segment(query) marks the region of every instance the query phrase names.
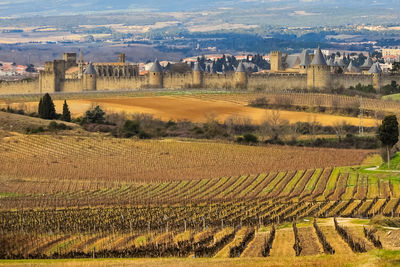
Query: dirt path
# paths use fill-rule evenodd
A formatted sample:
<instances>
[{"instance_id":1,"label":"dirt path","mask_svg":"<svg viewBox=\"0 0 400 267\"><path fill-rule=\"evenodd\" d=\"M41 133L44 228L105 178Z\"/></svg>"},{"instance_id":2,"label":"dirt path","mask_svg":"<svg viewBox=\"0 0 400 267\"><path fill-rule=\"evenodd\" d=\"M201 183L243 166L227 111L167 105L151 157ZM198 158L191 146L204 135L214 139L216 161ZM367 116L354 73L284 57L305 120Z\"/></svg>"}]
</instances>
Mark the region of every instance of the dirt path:
<instances>
[{"instance_id":1,"label":"dirt path","mask_svg":"<svg viewBox=\"0 0 400 267\"><path fill-rule=\"evenodd\" d=\"M367 250L368 251L374 249L374 245L366 238L365 237L363 232L363 228L360 224L360 226L355 226L347 227L346 229L351 235L351 236L357 240L361 241L361 243L364 243Z\"/></svg>"},{"instance_id":2,"label":"dirt path","mask_svg":"<svg viewBox=\"0 0 400 267\"><path fill-rule=\"evenodd\" d=\"M242 254L241 257L262 257L262 249L264 245L265 240L269 237L269 232L257 232L255 235L255 237L252 242L249 243L247 247Z\"/></svg>"},{"instance_id":3,"label":"dirt path","mask_svg":"<svg viewBox=\"0 0 400 267\"><path fill-rule=\"evenodd\" d=\"M290 228L280 229L276 231L276 234L275 239L273 243L271 251L270 256L282 257L289 256L295 256L295 252L293 248L294 242L294 235L293 230L290 226Z\"/></svg>"},{"instance_id":4,"label":"dirt path","mask_svg":"<svg viewBox=\"0 0 400 267\"><path fill-rule=\"evenodd\" d=\"M314 227L299 227L298 229L301 247L302 247L301 256L315 255L322 254L323 254L323 249L313 228Z\"/></svg>"},{"instance_id":5,"label":"dirt path","mask_svg":"<svg viewBox=\"0 0 400 267\"><path fill-rule=\"evenodd\" d=\"M333 248L335 250L335 254L340 255L347 254L345 255L353 254L353 252L346 242L344 242L342 238L340 236L336 231L334 227L335 226L323 226L319 225L319 227L322 232L325 236L327 241Z\"/></svg>"},{"instance_id":6,"label":"dirt path","mask_svg":"<svg viewBox=\"0 0 400 267\"><path fill-rule=\"evenodd\" d=\"M242 239L243 237L244 236L240 236L236 235L235 239L231 242L229 243L219 251L217 253L214 257L215 258L229 258L229 256L230 248L234 246L237 242L237 241Z\"/></svg>"},{"instance_id":7,"label":"dirt path","mask_svg":"<svg viewBox=\"0 0 400 267\"><path fill-rule=\"evenodd\" d=\"M383 230L378 230L377 235L382 243L383 247L386 249L395 250L399 250L400 248L400 230L389 230L385 229Z\"/></svg>"}]
</instances>

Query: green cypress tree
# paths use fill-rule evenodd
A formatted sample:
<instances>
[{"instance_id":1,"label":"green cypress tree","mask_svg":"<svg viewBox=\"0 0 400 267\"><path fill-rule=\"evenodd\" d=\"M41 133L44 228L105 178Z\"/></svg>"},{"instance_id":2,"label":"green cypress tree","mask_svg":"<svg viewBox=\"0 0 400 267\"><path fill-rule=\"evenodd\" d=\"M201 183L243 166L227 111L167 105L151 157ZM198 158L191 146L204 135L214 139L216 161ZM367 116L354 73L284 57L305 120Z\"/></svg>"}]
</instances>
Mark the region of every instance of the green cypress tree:
<instances>
[{"instance_id":1,"label":"green cypress tree","mask_svg":"<svg viewBox=\"0 0 400 267\"><path fill-rule=\"evenodd\" d=\"M43 102L41 97L39 103L38 107L38 111L39 117L42 117L43 111Z\"/></svg>"},{"instance_id":2,"label":"green cypress tree","mask_svg":"<svg viewBox=\"0 0 400 267\"><path fill-rule=\"evenodd\" d=\"M378 130L378 136L383 145L386 146L387 155L388 167L390 170L390 149L398 142L399 138L399 127L397 119L398 118L394 115L389 115L384 118L381 125Z\"/></svg>"},{"instance_id":3,"label":"green cypress tree","mask_svg":"<svg viewBox=\"0 0 400 267\"><path fill-rule=\"evenodd\" d=\"M40 118L47 119L56 119L57 117L54 104L49 94L47 92L42 98L39 104L39 114Z\"/></svg>"},{"instance_id":4,"label":"green cypress tree","mask_svg":"<svg viewBox=\"0 0 400 267\"><path fill-rule=\"evenodd\" d=\"M69 122L71 121L71 114L67 103L65 99L63 106L63 109L62 118L60 118L64 121Z\"/></svg>"}]
</instances>

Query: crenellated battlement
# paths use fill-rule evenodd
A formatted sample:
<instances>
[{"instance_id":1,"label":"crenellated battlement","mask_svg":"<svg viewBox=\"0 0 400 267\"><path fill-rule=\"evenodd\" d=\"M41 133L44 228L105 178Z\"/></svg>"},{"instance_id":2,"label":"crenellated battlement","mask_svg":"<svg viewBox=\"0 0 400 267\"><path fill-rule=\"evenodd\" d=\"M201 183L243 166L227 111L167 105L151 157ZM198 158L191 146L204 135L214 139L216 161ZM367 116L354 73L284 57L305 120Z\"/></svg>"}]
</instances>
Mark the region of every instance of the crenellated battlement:
<instances>
[{"instance_id":1,"label":"crenellated battlement","mask_svg":"<svg viewBox=\"0 0 400 267\"><path fill-rule=\"evenodd\" d=\"M282 67L282 60L287 59L282 57L282 51L271 51L271 71L263 73L248 73L242 65L236 72L214 73L203 72L198 66L192 71L181 73L164 72L160 66L151 69L147 75L139 76L138 64L126 63L124 55L119 55L119 63L98 63L88 64L85 69L81 56L77 65L75 53L63 53L63 59L46 62L43 70L39 72L39 78L31 81L9 82L0 82L0 94L22 94L62 92L80 92L88 90L94 90L103 91L134 90L146 88L172 88L176 89L183 88L220 88L236 90L275 90L296 89L331 90L359 85L373 85L378 91L382 85L390 84L392 80L400 84L400 75L392 76L383 74L355 73L338 74L331 71L331 67L325 64L321 57L313 63L304 66L296 68L286 69ZM70 73L76 70L80 73Z\"/></svg>"}]
</instances>

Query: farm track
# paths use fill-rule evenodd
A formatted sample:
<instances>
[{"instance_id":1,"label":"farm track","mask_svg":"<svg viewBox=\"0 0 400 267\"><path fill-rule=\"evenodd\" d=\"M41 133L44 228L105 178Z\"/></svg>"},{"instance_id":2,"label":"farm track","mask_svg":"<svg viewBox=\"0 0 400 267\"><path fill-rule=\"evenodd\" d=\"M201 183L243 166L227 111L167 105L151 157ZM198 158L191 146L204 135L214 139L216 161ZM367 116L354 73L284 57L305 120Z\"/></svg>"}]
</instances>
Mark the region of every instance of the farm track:
<instances>
[{"instance_id":1,"label":"farm track","mask_svg":"<svg viewBox=\"0 0 400 267\"><path fill-rule=\"evenodd\" d=\"M293 250L294 238L294 234L292 229L290 228L286 228L284 229L280 229L276 231L276 234L275 239L273 243L271 251L270 256L282 257L291 256L295 257L295 251Z\"/></svg>"},{"instance_id":2,"label":"farm track","mask_svg":"<svg viewBox=\"0 0 400 267\"><path fill-rule=\"evenodd\" d=\"M312 226L309 227L298 227L300 242L301 248L302 246L301 256L314 255L322 254L323 253L323 249L321 245L318 240L318 238Z\"/></svg>"},{"instance_id":3,"label":"farm track","mask_svg":"<svg viewBox=\"0 0 400 267\"><path fill-rule=\"evenodd\" d=\"M262 251L264 244L265 240L269 237L269 232L257 232L253 241L250 242L247 247L244 251L241 257L262 257Z\"/></svg>"},{"instance_id":4,"label":"farm track","mask_svg":"<svg viewBox=\"0 0 400 267\"><path fill-rule=\"evenodd\" d=\"M353 254L353 252L346 242L345 243L339 235L338 235L333 226L320 226L320 228L325 237L327 241L333 248L335 250L335 254L341 255L342 254Z\"/></svg>"}]
</instances>

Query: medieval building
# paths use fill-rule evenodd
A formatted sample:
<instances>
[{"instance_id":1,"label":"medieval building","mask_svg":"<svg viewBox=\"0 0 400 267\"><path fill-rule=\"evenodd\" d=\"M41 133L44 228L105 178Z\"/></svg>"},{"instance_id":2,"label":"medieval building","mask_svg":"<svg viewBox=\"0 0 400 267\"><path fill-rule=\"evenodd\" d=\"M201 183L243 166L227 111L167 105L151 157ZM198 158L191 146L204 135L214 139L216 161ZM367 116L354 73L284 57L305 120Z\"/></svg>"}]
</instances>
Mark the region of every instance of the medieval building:
<instances>
[{"instance_id":1,"label":"medieval building","mask_svg":"<svg viewBox=\"0 0 400 267\"><path fill-rule=\"evenodd\" d=\"M326 59L319 48L312 55L305 51L298 55L284 55L277 51L270 53L271 70L267 72L248 72L244 63L240 62L235 71L218 73L211 67L209 71L203 70L199 63L194 64L193 68L185 72L171 72L169 68L163 68L156 59L146 75L140 76L138 64L125 62L125 54L120 54L118 62L85 64L81 53L78 60L75 53L64 53L62 59L45 63L44 70L40 71L38 80L15 82L0 82L0 94L29 94L63 92L102 91L113 91L134 90L156 88L181 89L188 88L207 88L241 90L264 91L293 89L328 90L345 89L358 84L365 85L373 85L378 92L383 85L390 84L393 80L400 84L400 76L395 76L382 73L378 63L374 63L369 57L359 69L351 63L346 67L342 58Z\"/></svg>"}]
</instances>

